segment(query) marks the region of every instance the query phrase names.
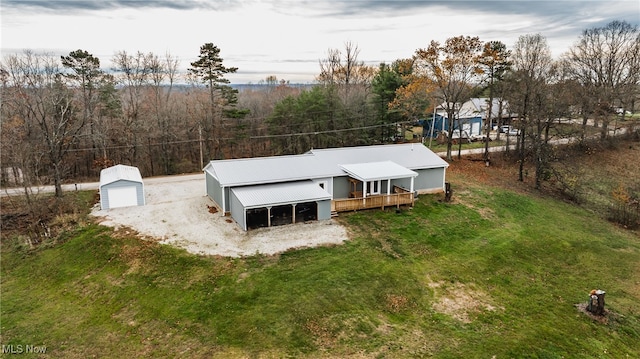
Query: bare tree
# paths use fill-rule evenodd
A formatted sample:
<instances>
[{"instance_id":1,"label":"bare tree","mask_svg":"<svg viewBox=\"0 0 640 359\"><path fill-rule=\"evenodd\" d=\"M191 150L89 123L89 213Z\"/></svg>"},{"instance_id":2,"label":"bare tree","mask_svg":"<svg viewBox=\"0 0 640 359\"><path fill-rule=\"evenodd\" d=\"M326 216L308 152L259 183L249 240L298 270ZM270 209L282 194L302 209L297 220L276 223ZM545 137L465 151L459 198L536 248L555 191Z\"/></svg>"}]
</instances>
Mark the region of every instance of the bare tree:
<instances>
[{"instance_id":1,"label":"bare tree","mask_svg":"<svg viewBox=\"0 0 640 359\"><path fill-rule=\"evenodd\" d=\"M16 55L10 56L5 63L5 69L8 81L8 86L12 88L14 104L22 108L20 115L23 116L26 134L30 140L34 140L35 149L41 148L47 158L54 184L56 197L62 197L62 180L65 173L64 160L75 143L84 126L83 116L78 115L73 101L74 97L73 91L67 87L63 80L61 69L56 59L49 55L37 55L30 51L26 51L22 56Z\"/></svg>"},{"instance_id":2,"label":"bare tree","mask_svg":"<svg viewBox=\"0 0 640 359\"><path fill-rule=\"evenodd\" d=\"M375 69L367 65L362 61L358 59L360 51L357 45L351 42L345 42L344 53L338 49L328 49L327 58L320 60L320 73L317 77L318 82L324 85L333 86L337 86L342 93L341 97L347 106L351 101L350 94L356 86L361 86L370 84L372 78L375 73Z\"/></svg>"},{"instance_id":3,"label":"bare tree","mask_svg":"<svg viewBox=\"0 0 640 359\"><path fill-rule=\"evenodd\" d=\"M179 63L178 59L174 58L171 54L166 53L164 60L153 54L148 58L153 96L152 101L155 120L157 127L161 161L164 175L173 173L172 165L172 161L169 142L175 139L176 132L172 121L174 117L170 106L173 87L177 74L177 70ZM150 156L152 165L151 173L154 174L153 161L154 156ZM150 149L150 153L155 152ZM149 135L153 134L150 131Z\"/></svg>"},{"instance_id":4,"label":"bare tree","mask_svg":"<svg viewBox=\"0 0 640 359\"><path fill-rule=\"evenodd\" d=\"M116 53L112 60L117 81L123 86L119 91L121 95L121 102L123 110L123 123L124 127L121 134L123 141L120 145L128 147L129 151L127 156L130 163L136 163L140 155L139 150L141 144L140 142L145 124L141 121L144 90L149 85L151 70L149 60L152 54L145 54L138 52L134 55L130 55L125 51L121 51Z\"/></svg>"},{"instance_id":5,"label":"bare tree","mask_svg":"<svg viewBox=\"0 0 640 359\"><path fill-rule=\"evenodd\" d=\"M640 35L638 27L623 21L613 21L603 27L596 27L585 30L576 44L568 51L567 58L572 65L573 76L580 84L586 88L585 93L595 97L590 100L597 105L593 110L595 125L602 120L601 139L607 138L609 123L615 106L623 106L637 96L640 77L640 61L638 53L640 49Z\"/></svg>"},{"instance_id":6,"label":"bare tree","mask_svg":"<svg viewBox=\"0 0 640 359\"><path fill-rule=\"evenodd\" d=\"M532 134L536 161L540 160L541 153L543 149L540 145L541 141L540 135L544 129L544 110L546 98L545 94L547 83L547 78L552 62L550 50L545 37L539 34L520 36L514 47L512 62L512 71L509 79L511 87L508 96L510 107L518 116L519 120L518 148L519 172L518 180L524 181L524 165L526 158L526 144L527 132L530 127L536 128Z\"/></svg>"},{"instance_id":7,"label":"bare tree","mask_svg":"<svg viewBox=\"0 0 640 359\"><path fill-rule=\"evenodd\" d=\"M330 101L329 108L331 112L328 118L329 130L336 130L354 126L367 126L370 121L375 121L374 115L367 113L371 82L376 70L359 59L360 50L357 45L351 42L345 42L344 52L338 49L329 49L326 58L319 61L320 73L316 78L327 93L326 99ZM356 132L345 132L338 135L339 140L342 144L366 141L364 138L360 138Z\"/></svg>"}]
</instances>

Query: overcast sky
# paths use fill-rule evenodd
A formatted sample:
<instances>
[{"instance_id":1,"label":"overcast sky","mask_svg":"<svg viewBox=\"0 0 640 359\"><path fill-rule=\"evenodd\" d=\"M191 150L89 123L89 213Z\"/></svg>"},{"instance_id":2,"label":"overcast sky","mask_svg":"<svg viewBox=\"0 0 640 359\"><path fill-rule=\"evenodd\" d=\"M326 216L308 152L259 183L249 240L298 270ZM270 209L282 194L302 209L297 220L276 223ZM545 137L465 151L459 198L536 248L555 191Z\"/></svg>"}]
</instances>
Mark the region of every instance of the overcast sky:
<instances>
[{"instance_id":1,"label":"overcast sky","mask_svg":"<svg viewBox=\"0 0 640 359\"><path fill-rule=\"evenodd\" d=\"M623 20L635 25L640 24L640 0L536 1L446 1L298 0L0 0L2 55L21 53L26 49L58 55L66 55L77 49L85 50L99 58L103 69L110 69L112 56L118 51L153 53L160 56L170 53L181 61L181 68L185 69L198 58L200 45L211 43L219 47L226 67L239 67L238 73L226 76L233 83L257 83L270 75L295 83L311 83L319 72L318 60L326 58L329 49L343 50L347 41L359 47L359 60L371 65L412 57L417 49L427 47L431 40L443 41L454 36L479 36L481 41L499 40L511 47L520 35L539 33L546 37L554 56L559 56L577 41L583 30L604 25L614 20Z\"/></svg>"}]
</instances>

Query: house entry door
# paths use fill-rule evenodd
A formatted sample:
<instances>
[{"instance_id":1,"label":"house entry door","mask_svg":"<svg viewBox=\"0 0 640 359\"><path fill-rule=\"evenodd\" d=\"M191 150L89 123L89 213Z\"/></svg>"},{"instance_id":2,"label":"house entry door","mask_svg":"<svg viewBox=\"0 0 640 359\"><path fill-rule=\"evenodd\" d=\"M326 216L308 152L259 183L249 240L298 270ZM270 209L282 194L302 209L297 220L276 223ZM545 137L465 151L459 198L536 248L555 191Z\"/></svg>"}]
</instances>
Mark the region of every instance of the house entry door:
<instances>
[{"instance_id":1,"label":"house entry door","mask_svg":"<svg viewBox=\"0 0 640 359\"><path fill-rule=\"evenodd\" d=\"M377 180L379 181L368 181L367 184L367 194L372 195L376 195L380 194L381 181Z\"/></svg>"}]
</instances>

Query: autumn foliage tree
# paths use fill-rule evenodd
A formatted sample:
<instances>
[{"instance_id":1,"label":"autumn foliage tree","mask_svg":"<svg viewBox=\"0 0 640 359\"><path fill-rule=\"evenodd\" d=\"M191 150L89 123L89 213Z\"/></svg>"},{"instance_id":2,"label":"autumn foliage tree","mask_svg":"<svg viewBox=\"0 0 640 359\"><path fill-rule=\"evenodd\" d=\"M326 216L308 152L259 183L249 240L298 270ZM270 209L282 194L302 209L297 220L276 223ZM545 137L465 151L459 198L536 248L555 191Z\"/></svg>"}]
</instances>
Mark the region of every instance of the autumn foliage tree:
<instances>
[{"instance_id":1,"label":"autumn foliage tree","mask_svg":"<svg viewBox=\"0 0 640 359\"><path fill-rule=\"evenodd\" d=\"M443 45L433 40L428 47L416 50L414 57L414 65L416 77L416 81L424 81L423 77L432 82L435 88L435 98L442 103L447 114L449 134L453 131L455 125L454 120L460 105L470 98L479 81L480 72L478 68L478 59L482 49L482 43L478 37L458 36L447 39ZM451 161L452 139L450 134L447 141L447 150L446 159Z\"/></svg>"}]
</instances>

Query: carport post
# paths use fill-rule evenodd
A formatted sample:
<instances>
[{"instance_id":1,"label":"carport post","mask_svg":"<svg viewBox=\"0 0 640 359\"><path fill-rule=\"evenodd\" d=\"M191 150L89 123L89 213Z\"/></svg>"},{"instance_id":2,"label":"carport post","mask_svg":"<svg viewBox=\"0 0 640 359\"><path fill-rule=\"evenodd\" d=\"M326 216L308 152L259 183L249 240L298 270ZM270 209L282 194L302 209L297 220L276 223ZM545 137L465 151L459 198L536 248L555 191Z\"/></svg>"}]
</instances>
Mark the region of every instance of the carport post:
<instances>
[{"instance_id":1,"label":"carport post","mask_svg":"<svg viewBox=\"0 0 640 359\"><path fill-rule=\"evenodd\" d=\"M248 223L247 225L248 219L247 214L247 210L243 205L244 217L243 230L246 231L248 230Z\"/></svg>"},{"instance_id":2,"label":"carport post","mask_svg":"<svg viewBox=\"0 0 640 359\"><path fill-rule=\"evenodd\" d=\"M296 203L292 204L292 224L295 224L296 222L295 214L296 212L296 204L294 204Z\"/></svg>"},{"instance_id":3,"label":"carport post","mask_svg":"<svg viewBox=\"0 0 640 359\"><path fill-rule=\"evenodd\" d=\"M269 206L267 207L268 213L268 227L271 227L271 208L273 208Z\"/></svg>"}]
</instances>

